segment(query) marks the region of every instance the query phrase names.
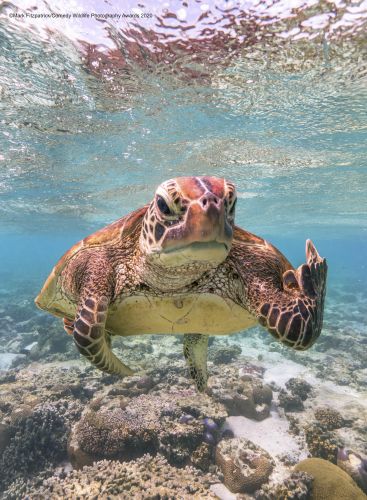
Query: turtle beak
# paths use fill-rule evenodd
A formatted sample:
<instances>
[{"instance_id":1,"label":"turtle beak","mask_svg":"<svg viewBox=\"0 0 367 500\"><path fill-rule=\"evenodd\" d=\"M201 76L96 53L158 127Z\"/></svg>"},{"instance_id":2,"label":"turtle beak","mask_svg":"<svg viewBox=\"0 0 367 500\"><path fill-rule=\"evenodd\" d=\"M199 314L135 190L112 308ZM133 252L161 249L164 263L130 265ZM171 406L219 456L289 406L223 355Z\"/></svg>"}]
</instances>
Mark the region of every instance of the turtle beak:
<instances>
[{"instance_id":1,"label":"turtle beak","mask_svg":"<svg viewBox=\"0 0 367 500\"><path fill-rule=\"evenodd\" d=\"M166 237L162 244L164 251L168 251L178 248L178 245L182 247L196 243L217 244L224 245L228 253L232 244L233 232L232 227L227 220L226 211L223 200L212 193L205 193L200 199L190 205L187 212L184 223L172 228L171 230L167 232Z\"/></svg>"}]
</instances>

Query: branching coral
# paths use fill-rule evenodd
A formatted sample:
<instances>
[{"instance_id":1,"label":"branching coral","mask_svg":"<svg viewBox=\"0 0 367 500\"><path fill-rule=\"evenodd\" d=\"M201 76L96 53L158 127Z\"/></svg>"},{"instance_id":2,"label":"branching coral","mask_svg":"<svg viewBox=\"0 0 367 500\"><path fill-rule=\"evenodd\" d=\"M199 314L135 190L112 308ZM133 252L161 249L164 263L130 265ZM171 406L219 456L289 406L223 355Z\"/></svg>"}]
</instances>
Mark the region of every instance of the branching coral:
<instances>
[{"instance_id":1,"label":"branching coral","mask_svg":"<svg viewBox=\"0 0 367 500\"><path fill-rule=\"evenodd\" d=\"M45 404L36 408L32 415L26 418L17 420L11 430L11 436L9 442L4 451L0 463L0 469L2 472L0 479L0 487L4 488L18 477L27 477L45 468L51 464L56 464L66 456L66 443L68 430L64 418L54 406Z\"/></svg>"},{"instance_id":2,"label":"branching coral","mask_svg":"<svg viewBox=\"0 0 367 500\"><path fill-rule=\"evenodd\" d=\"M75 435L81 450L97 459L102 458L132 458L139 453L142 454L140 450L151 451L157 448L157 434L160 427L159 420L160 412L157 413L157 408L152 404L149 405L147 400L142 400L142 397L138 397L140 405L133 405L124 409L119 408L103 409L96 411L90 410L86 412L73 430L73 435Z\"/></svg>"},{"instance_id":3,"label":"branching coral","mask_svg":"<svg viewBox=\"0 0 367 500\"><path fill-rule=\"evenodd\" d=\"M213 448L209 444L205 443L201 443L196 449L193 453L191 457L192 464L196 467L204 471L208 471L210 466L212 462L212 452Z\"/></svg>"},{"instance_id":4,"label":"branching coral","mask_svg":"<svg viewBox=\"0 0 367 500\"><path fill-rule=\"evenodd\" d=\"M189 499L197 500L218 498L208 490L213 479L192 467L177 469L169 465L165 459L159 455L153 457L148 454L134 461L121 463L116 461L103 460L86 467L79 471L75 470L65 476L58 477L54 476L42 482L38 480L33 481L27 484L21 483L14 484L4 495L5 500L12 498L36 498L42 500L53 498L61 498L65 500L73 500L77 498L81 500L88 500L95 497L100 500L115 499L124 500L139 499L143 500L154 499Z\"/></svg>"},{"instance_id":5,"label":"branching coral","mask_svg":"<svg viewBox=\"0 0 367 500\"><path fill-rule=\"evenodd\" d=\"M305 401L312 393L313 392L312 385L307 382L301 378L292 378L288 380L286 384L286 388L290 391L292 395L297 396L303 401Z\"/></svg>"},{"instance_id":6,"label":"branching coral","mask_svg":"<svg viewBox=\"0 0 367 500\"><path fill-rule=\"evenodd\" d=\"M332 432L324 430L324 428L317 423L313 423L315 424L311 424L304 429L306 441L310 452L313 457L325 459L333 463L336 463L337 453L338 448L341 444L337 438Z\"/></svg>"},{"instance_id":7,"label":"branching coral","mask_svg":"<svg viewBox=\"0 0 367 500\"><path fill-rule=\"evenodd\" d=\"M311 476L305 472L292 472L289 477L285 479L282 483L273 485L265 485L254 495L256 500L309 500L311 497L312 481L313 481Z\"/></svg>"},{"instance_id":8,"label":"branching coral","mask_svg":"<svg viewBox=\"0 0 367 500\"><path fill-rule=\"evenodd\" d=\"M192 453L205 439L206 424L216 428L223 422L227 414L223 407L205 395L194 397L183 392L171 393L165 392L141 395L130 400L123 401L122 408L120 397L114 397L101 407L93 403L93 409L88 409L73 429L71 439L69 443L69 455L74 466L80 467L102 458L116 458L130 460L148 452L152 453L161 452L173 465L184 465L190 463Z\"/></svg>"},{"instance_id":9,"label":"branching coral","mask_svg":"<svg viewBox=\"0 0 367 500\"><path fill-rule=\"evenodd\" d=\"M325 459L336 464L338 447L342 446L343 443L334 431L336 429L346 424L344 420L338 411L332 408L321 407L314 410L316 421L304 427L304 433L307 445L310 452L313 457Z\"/></svg>"},{"instance_id":10,"label":"branching coral","mask_svg":"<svg viewBox=\"0 0 367 500\"><path fill-rule=\"evenodd\" d=\"M227 364L231 362L235 359L241 354L242 350L239 345L230 345L228 346L222 346L213 348L209 350L209 359L213 360L214 364Z\"/></svg>"},{"instance_id":11,"label":"branching coral","mask_svg":"<svg viewBox=\"0 0 367 500\"><path fill-rule=\"evenodd\" d=\"M287 412L303 411L304 407L302 399L297 395L288 393L288 392L283 389L279 392L279 406L283 408Z\"/></svg>"},{"instance_id":12,"label":"branching coral","mask_svg":"<svg viewBox=\"0 0 367 500\"><path fill-rule=\"evenodd\" d=\"M315 417L319 424L326 430L333 430L345 426L345 420L338 411L332 408L324 407L320 407L314 410Z\"/></svg>"},{"instance_id":13,"label":"branching coral","mask_svg":"<svg viewBox=\"0 0 367 500\"><path fill-rule=\"evenodd\" d=\"M300 378L290 378L286 384L287 390L282 389L279 394L279 406L283 407L286 412L301 411L305 408L303 403L312 393L312 387L309 383L304 380Z\"/></svg>"}]
</instances>

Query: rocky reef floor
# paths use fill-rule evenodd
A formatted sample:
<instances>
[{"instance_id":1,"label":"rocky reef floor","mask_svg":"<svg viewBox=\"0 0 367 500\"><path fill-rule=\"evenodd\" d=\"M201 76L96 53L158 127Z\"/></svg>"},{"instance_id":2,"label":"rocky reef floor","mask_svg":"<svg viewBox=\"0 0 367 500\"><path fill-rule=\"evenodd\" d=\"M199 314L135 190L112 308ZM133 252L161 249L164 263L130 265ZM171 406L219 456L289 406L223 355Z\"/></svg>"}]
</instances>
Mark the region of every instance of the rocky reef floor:
<instances>
[{"instance_id":1,"label":"rocky reef floor","mask_svg":"<svg viewBox=\"0 0 367 500\"><path fill-rule=\"evenodd\" d=\"M343 492L344 498L367 498L367 389L366 336L358 321L366 301L364 295L349 297L337 290L327 309L324 330L317 344L309 351L298 353L284 348L258 327L241 334L210 339L208 368L210 376L206 393L198 394L188 376L182 353L182 339L178 336L144 336L113 339L114 351L137 372L123 379L101 373L80 359L69 336L62 330L61 321L36 311L28 298L31 294L22 287L16 302L0 289L0 325L2 329L0 356L0 499L45 498L200 499L204 498L237 499L300 499L335 498L335 491ZM340 303L352 302L354 323L344 316L338 316Z\"/></svg>"}]
</instances>

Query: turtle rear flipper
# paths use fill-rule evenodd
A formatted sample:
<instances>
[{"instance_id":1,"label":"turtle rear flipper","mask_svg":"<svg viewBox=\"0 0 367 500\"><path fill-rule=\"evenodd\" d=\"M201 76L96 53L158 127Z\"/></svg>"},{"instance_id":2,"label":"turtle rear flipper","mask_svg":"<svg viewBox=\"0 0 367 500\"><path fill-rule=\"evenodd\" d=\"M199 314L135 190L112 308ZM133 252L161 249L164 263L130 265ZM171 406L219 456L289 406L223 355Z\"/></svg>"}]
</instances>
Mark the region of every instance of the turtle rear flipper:
<instances>
[{"instance_id":1,"label":"turtle rear flipper","mask_svg":"<svg viewBox=\"0 0 367 500\"><path fill-rule=\"evenodd\" d=\"M188 365L191 378L193 378L199 392L203 392L206 388L207 384L207 357L208 335L198 334L184 334L184 355Z\"/></svg>"},{"instance_id":2,"label":"turtle rear flipper","mask_svg":"<svg viewBox=\"0 0 367 500\"><path fill-rule=\"evenodd\" d=\"M282 278L283 290L279 290L273 295L272 300L267 301L260 307L259 322L268 329L271 334L285 344L297 350L304 350L310 348L321 333L323 319L324 301L326 289L327 265L326 260L320 257L311 240L306 241L306 264L302 264L296 271L292 269L285 271Z\"/></svg>"}]
</instances>

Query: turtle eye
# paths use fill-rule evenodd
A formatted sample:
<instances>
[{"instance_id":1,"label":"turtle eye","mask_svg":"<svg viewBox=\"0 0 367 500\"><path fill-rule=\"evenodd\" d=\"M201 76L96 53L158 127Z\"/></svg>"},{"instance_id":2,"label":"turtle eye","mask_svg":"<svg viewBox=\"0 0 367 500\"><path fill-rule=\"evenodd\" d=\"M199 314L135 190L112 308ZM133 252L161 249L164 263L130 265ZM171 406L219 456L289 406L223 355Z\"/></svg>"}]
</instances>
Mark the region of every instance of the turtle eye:
<instances>
[{"instance_id":1,"label":"turtle eye","mask_svg":"<svg viewBox=\"0 0 367 500\"><path fill-rule=\"evenodd\" d=\"M164 198L158 195L156 199L156 202L159 209L164 215L172 215L172 212L170 208L164 199Z\"/></svg>"}]
</instances>

